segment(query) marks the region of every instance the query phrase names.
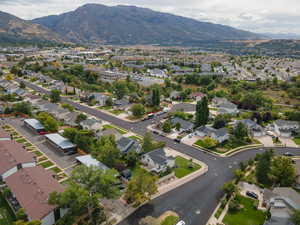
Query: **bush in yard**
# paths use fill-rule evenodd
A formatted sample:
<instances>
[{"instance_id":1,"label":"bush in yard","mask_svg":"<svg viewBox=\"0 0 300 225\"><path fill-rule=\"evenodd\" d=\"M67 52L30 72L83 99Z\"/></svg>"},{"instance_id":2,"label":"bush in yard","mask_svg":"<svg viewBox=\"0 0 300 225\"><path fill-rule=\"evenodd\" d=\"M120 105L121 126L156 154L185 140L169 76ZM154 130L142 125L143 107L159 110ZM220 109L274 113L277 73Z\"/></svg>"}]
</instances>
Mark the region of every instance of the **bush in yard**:
<instances>
[{"instance_id":1,"label":"bush in yard","mask_svg":"<svg viewBox=\"0 0 300 225\"><path fill-rule=\"evenodd\" d=\"M131 107L130 111L132 112L133 116L138 117L142 117L145 113L145 109L143 105L141 104L135 104Z\"/></svg>"},{"instance_id":2,"label":"bush in yard","mask_svg":"<svg viewBox=\"0 0 300 225\"><path fill-rule=\"evenodd\" d=\"M215 140L211 138L207 137L206 137L202 140L203 146L204 148L211 149L217 146L218 144L219 143Z\"/></svg>"},{"instance_id":3,"label":"bush in yard","mask_svg":"<svg viewBox=\"0 0 300 225\"><path fill-rule=\"evenodd\" d=\"M240 204L236 199L234 199L232 200L231 201L229 204L229 207L228 208L230 212L236 212L240 210L241 208Z\"/></svg>"}]
</instances>

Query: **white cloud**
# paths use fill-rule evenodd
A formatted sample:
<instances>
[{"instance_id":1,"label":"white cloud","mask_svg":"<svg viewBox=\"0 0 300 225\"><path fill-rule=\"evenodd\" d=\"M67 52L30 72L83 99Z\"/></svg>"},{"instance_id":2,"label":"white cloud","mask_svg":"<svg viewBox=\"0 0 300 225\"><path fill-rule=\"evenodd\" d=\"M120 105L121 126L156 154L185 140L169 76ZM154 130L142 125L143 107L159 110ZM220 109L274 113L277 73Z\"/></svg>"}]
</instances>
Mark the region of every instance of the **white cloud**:
<instances>
[{"instance_id":1,"label":"white cloud","mask_svg":"<svg viewBox=\"0 0 300 225\"><path fill-rule=\"evenodd\" d=\"M29 19L52 14L57 14L72 10L86 3L96 3L110 5L124 4L145 7L165 12L172 13L193 18L204 21L208 21L228 25L256 32L277 32L296 33L300 34L300 1L298 0L240 0L152 0L0 0L0 10L5 11L25 19Z\"/></svg>"}]
</instances>

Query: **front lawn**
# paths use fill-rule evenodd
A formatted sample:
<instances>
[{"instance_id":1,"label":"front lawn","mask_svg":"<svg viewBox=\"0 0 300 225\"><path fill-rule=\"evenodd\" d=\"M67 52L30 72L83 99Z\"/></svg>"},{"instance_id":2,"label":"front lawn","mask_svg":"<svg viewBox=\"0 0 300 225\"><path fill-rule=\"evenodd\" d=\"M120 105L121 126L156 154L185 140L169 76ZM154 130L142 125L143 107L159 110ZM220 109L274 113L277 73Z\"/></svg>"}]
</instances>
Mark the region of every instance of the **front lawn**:
<instances>
[{"instance_id":1,"label":"front lawn","mask_svg":"<svg viewBox=\"0 0 300 225\"><path fill-rule=\"evenodd\" d=\"M298 138L294 138L293 141L298 145L300 145L300 137L296 137Z\"/></svg>"},{"instance_id":2,"label":"front lawn","mask_svg":"<svg viewBox=\"0 0 300 225\"><path fill-rule=\"evenodd\" d=\"M200 169L201 167L201 166L195 163L180 156L177 156L175 160L176 168L174 169L175 175L177 178L181 178Z\"/></svg>"},{"instance_id":3,"label":"front lawn","mask_svg":"<svg viewBox=\"0 0 300 225\"><path fill-rule=\"evenodd\" d=\"M15 217L13 213L5 199L2 195L2 193L0 193L0 224L3 225L12 225L15 219Z\"/></svg>"},{"instance_id":4,"label":"front lawn","mask_svg":"<svg viewBox=\"0 0 300 225\"><path fill-rule=\"evenodd\" d=\"M179 221L179 217L171 215L169 216L168 216L165 218L161 224L162 225L174 225Z\"/></svg>"},{"instance_id":5,"label":"front lawn","mask_svg":"<svg viewBox=\"0 0 300 225\"><path fill-rule=\"evenodd\" d=\"M118 131L119 133L123 135L127 133L127 131L121 128L108 124L107 124L102 127L106 130L107 129L114 129Z\"/></svg>"},{"instance_id":6,"label":"front lawn","mask_svg":"<svg viewBox=\"0 0 300 225\"><path fill-rule=\"evenodd\" d=\"M123 113L125 113L125 111L121 110L111 110L110 112L115 115L119 115Z\"/></svg>"},{"instance_id":7,"label":"front lawn","mask_svg":"<svg viewBox=\"0 0 300 225\"><path fill-rule=\"evenodd\" d=\"M264 212L256 209L254 206L255 202L255 200L245 197L238 195L236 198L240 205L242 206L241 209L236 212L228 212L224 218L223 223L227 225L261 225L264 223L266 216Z\"/></svg>"}]
</instances>

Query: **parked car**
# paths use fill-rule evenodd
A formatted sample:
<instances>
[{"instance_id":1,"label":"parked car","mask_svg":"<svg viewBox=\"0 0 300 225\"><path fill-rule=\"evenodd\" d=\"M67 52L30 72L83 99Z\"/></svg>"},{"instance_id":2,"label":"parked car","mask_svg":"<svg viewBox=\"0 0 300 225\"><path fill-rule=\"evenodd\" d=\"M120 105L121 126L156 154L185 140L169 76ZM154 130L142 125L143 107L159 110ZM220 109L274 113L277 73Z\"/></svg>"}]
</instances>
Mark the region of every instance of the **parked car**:
<instances>
[{"instance_id":1,"label":"parked car","mask_svg":"<svg viewBox=\"0 0 300 225\"><path fill-rule=\"evenodd\" d=\"M175 225L186 225L186 223L182 220L180 221Z\"/></svg>"},{"instance_id":2,"label":"parked car","mask_svg":"<svg viewBox=\"0 0 300 225\"><path fill-rule=\"evenodd\" d=\"M288 156L289 157L294 156L294 154L290 152L286 152L285 151L284 156Z\"/></svg>"},{"instance_id":3,"label":"parked car","mask_svg":"<svg viewBox=\"0 0 300 225\"><path fill-rule=\"evenodd\" d=\"M255 199L258 199L258 195L256 193L249 191L247 191L246 194L248 196Z\"/></svg>"}]
</instances>

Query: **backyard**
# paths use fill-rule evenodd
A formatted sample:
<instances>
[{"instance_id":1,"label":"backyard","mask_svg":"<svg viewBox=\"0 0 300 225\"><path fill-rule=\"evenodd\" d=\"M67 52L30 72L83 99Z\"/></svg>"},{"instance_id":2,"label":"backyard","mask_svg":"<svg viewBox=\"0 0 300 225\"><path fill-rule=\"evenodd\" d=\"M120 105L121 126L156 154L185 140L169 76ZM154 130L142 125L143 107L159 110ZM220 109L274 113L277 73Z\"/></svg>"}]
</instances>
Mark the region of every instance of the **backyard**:
<instances>
[{"instance_id":1,"label":"backyard","mask_svg":"<svg viewBox=\"0 0 300 225\"><path fill-rule=\"evenodd\" d=\"M0 193L0 224L3 225L12 225L15 219L15 217L12 211L6 201L2 195L2 193Z\"/></svg>"},{"instance_id":2,"label":"backyard","mask_svg":"<svg viewBox=\"0 0 300 225\"><path fill-rule=\"evenodd\" d=\"M243 225L260 225L264 223L266 216L264 212L256 209L254 206L255 204L255 200L245 197L239 195L235 197L237 198L236 199L239 203L241 207L237 212L228 212L224 218L223 223L227 225L238 225L236 224Z\"/></svg>"}]
</instances>

